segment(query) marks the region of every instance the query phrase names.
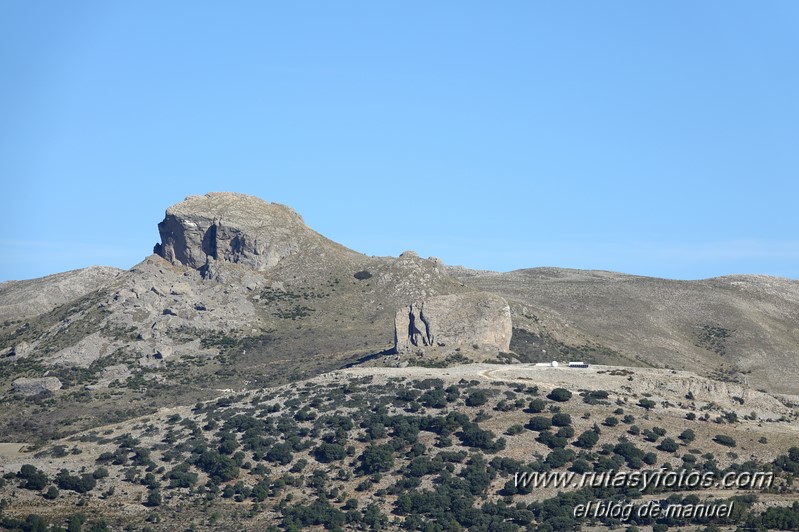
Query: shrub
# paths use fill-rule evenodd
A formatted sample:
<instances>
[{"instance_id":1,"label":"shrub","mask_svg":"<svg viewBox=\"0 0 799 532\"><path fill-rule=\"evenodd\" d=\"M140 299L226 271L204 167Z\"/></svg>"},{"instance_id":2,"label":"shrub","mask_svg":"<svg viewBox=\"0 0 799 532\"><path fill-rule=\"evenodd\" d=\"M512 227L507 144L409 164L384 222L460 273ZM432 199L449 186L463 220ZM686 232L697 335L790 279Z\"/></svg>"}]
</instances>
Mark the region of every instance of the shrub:
<instances>
[{"instance_id":1,"label":"shrub","mask_svg":"<svg viewBox=\"0 0 799 532\"><path fill-rule=\"evenodd\" d=\"M487 402L488 398L486 391L478 389L470 391L465 401L465 405L472 407L476 407L484 405Z\"/></svg>"},{"instance_id":2,"label":"shrub","mask_svg":"<svg viewBox=\"0 0 799 532\"><path fill-rule=\"evenodd\" d=\"M664 438L657 447L660 450L666 452L673 452L677 451L679 446L673 439L669 438Z\"/></svg>"},{"instance_id":3,"label":"shrub","mask_svg":"<svg viewBox=\"0 0 799 532\"><path fill-rule=\"evenodd\" d=\"M678 437L679 439L687 443L694 441L695 437L695 432L691 429L685 429Z\"/></svg>"},{"instance_id":4,"label":"shrub","mask_svg":"<svg viewBox=\"0 0 799 532\"><path fill-rule=\"evenodd\" d=\"M290 444L285 442L273 445L265 455L265 459L271 462L285 465L291 462L293 458L293 456L291 452L292 448Z\"/></svg>"},{"instance_id":5,"label":"shrub","mask_svg":"<svg viewBox=\"0 0 799 532\"><path fill-rule=\"evenodd\" d=\"M560 448L555 448L547 457L545 461L548 464L553 468L557 468L561 467L573 459L575 455L573 451Z\"/></svg>"},{"instance_id":6,"label":"shrub","mask_svg":"<svg viewBox=\"0 0 799 532\"><path fill-rule=\"evenodd\" d=\"M557 431L556 435L557 437L566 438L571 438L574 436L575 432L573 427L569 426L564 426L566 427L562 427Z\"/></svg>"},{"instance_id":7,"label":"shrub","mask_svg":"<svg viewBox=\"0 0 799 532\"><path fill-rule=\"evenodd\" d=\"M558 427L565 427L571 425L572 421L569 414L561 413L556 413L552 418L552 425Z\"/></svg>"},{"instance_id":8,"label":"shrub","mask_svg":"<svg viewBox=\"0 0 799 532\"><path fill-rule=\"evenodd\" d=\"M389 471L393 465L393 453L390 445L373 445L367 447L363 452L360 458L363 470L368 474Z\"/></svg>"},{"instance_id":9,"label":"shrub","mask_svg":"<svg viewBox=\"0 0 799 532\"><path fill-rule=\"evenodd\" d=\"M514 424L507 429L506 432L507 435L515 435L520 433L524 431L524 427L520 424Z\"/></svg>"},{"instance_id":10,"label":"shrub","mask_svg":"<svg viewBox=\"0 0 799 532\"><path fill-rule=\"evenodd\" d=\"M580 435L577 439L575 443L576 446L587 449L592 448L599 440L599 434L592 430L587 430Z\"/></svg>"},{"instance_id":11,"label":"shrub","mask_svg":"<svg viewBox=\"0 0 799 532\"><path fill-rule=\"evenodd\" d=\"M202 453L198 459L195 465L208 474L214 480L218 482L225 482L237 478L239 474L239 468L235 461L229 457L224 456L214 450L209 450Z\"/></svg>"},{"instance_id":12,"label":"shrub","mask_svg":"<svg viewBox=\"0 0 799 532\"><path fill-rule=\"evenodd\" d=\"M725 435L719 434L714 437L713 441L721 445L729 447L736 447L736 442L732 437Z\"/></svg>"},{"instance_id":13,"label":"shrub","mask_svg":"<svg viewBox=\"0 0 799 532\"><path fill-rule=\"evenodd\" d=\"M547 397L554 401L561 402L565 402L570 400L572 396L572 393L564 388L555 388Z\"/></svg>"},{"instance_id":14,"label":"shrub","mask_svg":"<svg viewBox=\"0 0 799 532\"><path fill-rule=\"evenodd\" d=\"M330 462L343 459L346 455L346 451L343 446L335 443L323 443L314 450L314 456L319 462L326 463L330 463Z\"/></svg>"},{"instance_id":15,"label":"shrub","mask_svg":"<svg viewBox=\"0 0 799 532\"><path fill-rule=\"evenodd\" d=\"M74 491L81 494L90 491L96 487L96 479L90 474L84 474L79 477L75 476L69 474L68 470L62 469L56 477L56 484L61 489Z\"/></svg>"},{"instance_id":16,"label":"shrub","mask_svg":"<svg viewBox=\"0 0 799 532\"><path fill-rule=\"evenodd\" d=\"M619 421L616 417L612 416L608 416L604 421L604 425L611 427L617 426Z\"/></svg>"},{"instance_id":17,"label":"shrub","mask_svg":"<svg viewBox=\"0 0 799 532\"><path fill-rule=\"evenodd\" d=\"M546 407L546 403L543 399L539 398L534 398L536 399L531 400L528 407L531 413L539 413L543 411Z\"/></svg>"},{"instance_id":18,"label":"shrub","mask_svg":"<svg viewBox=\"0 0 799 532\"><path fill-rule=\"evenodd\" d=\"M539 431L548 430L552 425L552 421L550 418L542 416L535 416L530 419L528 426L529 430Z\"/></svg>"},{"instance_id":19,"label":"shrub","mask_svg":"<svg viewBox=\"0 0 799 532\"><path fill-rule=\"evenodd\" d=\"M354 278L358 280L364 280L368 279L372 277L372 275L369 271L365 270L360 270L362 271L359 271L354 274Z\"/></svg>"},{"instance_id":20,"label":"shrub","mask_svg":"<svg viewBox=\"0 0 799 532\"><path fill-rule=\"evenodd\" d=\"M160 506L162 502L162 498L159 489L151 489L148 493L146 500L144 504L149 507L155 507Z\"/></svg>"},{"instance_id":21,"label":"shrub","mask_svg":"<svg viewBox=\"0 0 799 532\"><path fill-rule=\"evenodd\" d=\"M38 491L41 490L48 484L48 479L45 473L39 470L35 466L28 464L24 464L21 468L19 473L17 473L17 477L25 481L20 484L21 488Z\"/></svg>"},{"instance_id":22,"label":"shrub","mask_svg":"<svg viewBox=\"0 0 799 532\"><path fill-rule=\"evenodd\" d=\"M652 400L644 398L643 398L638 401L638 405L646 409L646 410L650 410L656 406L656 403Z\"/></svg>"},{"instance_id":23,"label":"shrub","mask_svg":"<svg viewBox=\"0 0 799 532\"><path fill-rule=\"evenodd\" d=\"M197 474L189 470L189 464L184 462L178 465L165 475L165 479L170 481L169 488L190 488L197 482L198 478Z\"/></svg>"}]
</instances>

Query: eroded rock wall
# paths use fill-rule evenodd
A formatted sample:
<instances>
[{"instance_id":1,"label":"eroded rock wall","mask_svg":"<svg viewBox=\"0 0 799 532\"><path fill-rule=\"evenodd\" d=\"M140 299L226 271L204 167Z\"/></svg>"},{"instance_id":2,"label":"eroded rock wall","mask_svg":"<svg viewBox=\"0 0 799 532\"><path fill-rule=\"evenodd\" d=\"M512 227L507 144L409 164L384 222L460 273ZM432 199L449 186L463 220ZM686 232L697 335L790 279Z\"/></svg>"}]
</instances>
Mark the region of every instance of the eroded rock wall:
<instances>
[{"instance_id":1,"label":"eroded rock wall","mask_svg":"<svg viewBox=\"0 0 799 532\"><path fill-rule=\"evenodd\" d=\"M395 348L397 352L406 352L429 348L467 346L472 347L476 344L479 349L503 352L509 351L512 328L510 308L504 299L496 295L479 292L431 297L420 304L413 304L398 311L395 318Z\"/></svg>"}]
</instances>

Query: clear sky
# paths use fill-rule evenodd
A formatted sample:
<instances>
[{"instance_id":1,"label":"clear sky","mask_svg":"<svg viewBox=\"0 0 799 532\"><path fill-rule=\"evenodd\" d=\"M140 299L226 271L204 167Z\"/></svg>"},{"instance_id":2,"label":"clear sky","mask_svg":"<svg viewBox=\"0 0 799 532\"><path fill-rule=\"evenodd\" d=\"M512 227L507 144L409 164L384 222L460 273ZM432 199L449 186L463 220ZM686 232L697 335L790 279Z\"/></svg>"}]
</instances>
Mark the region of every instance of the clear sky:
<instances>
[{"instance_id":1,"label":"clear sky","mask_svg":"<svg viewBox=\"0 0 799 532\"><path fill-rule=\"evenodd\" d=\"M3 214L0 238L0 280L29 278L97 264L130 268L151 252L165 208L191 194L226 190L251 194L294 207L315 230L365 254L395 256L409 248L452 264L504 271L541 265L606 270L688 280L735 273L762 273L799 279L799 1L748 1L376 2L0 1L0 172Z\"/></svg>"}]
</instances>

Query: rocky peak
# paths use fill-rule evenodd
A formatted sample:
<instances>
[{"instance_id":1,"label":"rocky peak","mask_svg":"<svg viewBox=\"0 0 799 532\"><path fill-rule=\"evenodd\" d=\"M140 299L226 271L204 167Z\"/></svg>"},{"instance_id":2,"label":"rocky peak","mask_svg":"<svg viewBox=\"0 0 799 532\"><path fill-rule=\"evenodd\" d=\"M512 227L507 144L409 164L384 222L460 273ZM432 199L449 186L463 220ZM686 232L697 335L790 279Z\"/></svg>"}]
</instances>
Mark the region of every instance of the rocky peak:
<instances>
[{"instance_id":1,"label":"rocky peak","mask_svg":"<svg viewBox=\"0 0 799 532\"><path fill-rule=\"evenodd\" d=\"M321 246L337 245L308 228L297 213L287 206L266 202L256 197L234 193L210 193L202 196L189 196L183 201L167 209L165 219L158 224L161 242L155 246L154 252L174 264L178 263L198 270L207 270L213 261L222 261L239 264L260 271L272 268L285 257Z\"/></svg>"}]
</instances>

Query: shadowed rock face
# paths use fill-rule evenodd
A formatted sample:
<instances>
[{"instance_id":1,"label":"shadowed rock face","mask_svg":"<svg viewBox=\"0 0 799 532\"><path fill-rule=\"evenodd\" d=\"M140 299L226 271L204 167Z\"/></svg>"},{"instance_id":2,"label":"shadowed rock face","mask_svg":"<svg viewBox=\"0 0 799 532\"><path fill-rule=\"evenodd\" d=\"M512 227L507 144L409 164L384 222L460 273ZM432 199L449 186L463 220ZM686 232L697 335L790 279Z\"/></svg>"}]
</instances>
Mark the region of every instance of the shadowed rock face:
<instances>
[{"instance_id":1,"label":"shadowed rock face","mask_svg":"<svg viewBox=\"0 0 799 532\"><path fill-rule=\"evenodd\" d=\"M175 264L179 263L198 270L209 268L213 260L237 263L254 270L263 271L274 267L284 258L310 248L333 244L308 228L298 214L288 207L279 204L269 203L251 196L231 193L210 193L203 196L189 196L182 202L167 209L165 219L158 225L161 241L154 249L155 253Z\"/></svg>"},{"instance_id":2,"label":"shadowed rock face","mask_svg":"<svg viewBox=\"0 0 799 532\"><path fill-rule=\"evenodd\" d=\"M420 349L442 347L470 346L476 345L485 350L508 352L512 331L511 313L508 303L501 297L492 294L478 293L455 294L433 297L420 304L413 304L398 311L395 318L395 348L397 352L407 352Z\"/></svg>"}]
</instances>

